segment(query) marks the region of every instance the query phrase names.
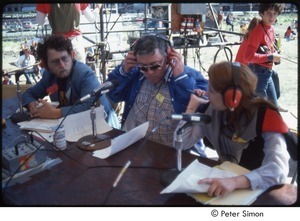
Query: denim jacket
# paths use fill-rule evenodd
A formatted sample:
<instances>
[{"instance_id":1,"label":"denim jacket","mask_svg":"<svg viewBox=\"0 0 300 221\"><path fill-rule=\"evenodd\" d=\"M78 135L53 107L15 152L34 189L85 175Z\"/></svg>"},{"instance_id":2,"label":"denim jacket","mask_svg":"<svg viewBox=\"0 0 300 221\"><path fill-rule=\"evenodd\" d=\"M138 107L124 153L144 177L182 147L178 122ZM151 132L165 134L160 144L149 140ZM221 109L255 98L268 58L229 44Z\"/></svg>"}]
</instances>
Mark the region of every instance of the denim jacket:
<instances>
[{"instance_id":1,"label":"denim jacket","mask_svg":"<svg viewBox=\"0 0 300 221\"><path fill-rule=\"evenodd\" d=\"M120 85L108 93L109 98L115 103L124 101L125 103L124 112L122 118L122 125L123 125L130 111L139 92L143 82L146 79L143 74L136 66L128 73L124 72L121 65L118 65L108 76L108 80L117 80ZM208 82L200 72L185 65L183 73L178 76L174 78L170 66L169 68L171 73L169 76L167 81L169 89L170 96L172 100L174 109L177 114L181 114L185 111L190 99L190 92L187 91L197 88L207 91L208 87Z\"/></svg>"}]
</instances>

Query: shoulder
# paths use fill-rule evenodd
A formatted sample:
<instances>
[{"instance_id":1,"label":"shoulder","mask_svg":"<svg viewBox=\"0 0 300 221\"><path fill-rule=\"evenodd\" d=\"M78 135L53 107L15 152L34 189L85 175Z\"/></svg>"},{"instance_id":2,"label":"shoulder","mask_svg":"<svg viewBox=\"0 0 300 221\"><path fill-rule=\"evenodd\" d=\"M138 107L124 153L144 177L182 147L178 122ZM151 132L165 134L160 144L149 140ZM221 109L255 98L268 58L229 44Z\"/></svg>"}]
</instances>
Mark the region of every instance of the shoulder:
<instances>
[{"instance_id":1,"label":"shoulder","mask_svg":"<svg viewBox=\"0 0 300 221\"><path fill-rule=\"evenodd\" d=\"M271 108L266 108L263 120L262 128L262 132L271 132L286 133L288 130L288 128L282 117L278 111L270 109Z\"/></svg>"},{"instance_id":2,"label":"shoulder","mask_svg":"<svg viewBox=\"0 0 300 221\"><path fill-rule=\"evenodd\" d=\"M80 10L83 11L84 11L86 8L87 10L89 5L86 3L82 3L78 5L80 5Z\"/></svg>"},{"instance_id":3,"label":"shoulder","mask_svg":"<svg viewBox=\"0 0 300 221\"><path fill-rule=\"evenodd\" d=\"M46 14L50 12L50 4L37 4L36 6L36 10L42 13Z\"/></svg>"},{"instance_id":4,"label":"shoulder","mask_svg":"<svg viewBox=\"0 0 300 221\"><path fill-rule=\"evenodd\" d=\"M73 71L78 72L78 71L85 72L90 72L94 74L94 73L91 68L87 65L79 61L75 60L74 63Z\"/></svg>"}]
</instances>

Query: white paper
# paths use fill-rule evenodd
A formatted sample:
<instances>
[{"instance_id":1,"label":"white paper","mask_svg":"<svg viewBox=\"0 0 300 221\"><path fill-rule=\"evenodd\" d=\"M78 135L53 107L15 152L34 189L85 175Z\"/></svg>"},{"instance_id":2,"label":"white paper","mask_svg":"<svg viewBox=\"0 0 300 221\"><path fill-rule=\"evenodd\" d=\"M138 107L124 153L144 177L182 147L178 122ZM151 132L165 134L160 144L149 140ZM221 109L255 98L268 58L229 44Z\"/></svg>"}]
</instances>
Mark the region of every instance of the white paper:
<instances>
[{"instance_id":1,"label":"white paper","mask_svg":"<svg viewBox=\"0 0 300 221\"><path fill-rule=\"evenodd\" d=\"M126 133L119 136L113 139L112 142L111 146L101 150L98 150L94 151L93 156L103 159L104 159L124 149L137 141L141 139L145 136L148 129L149 123L150 122L146 122L142 124Z\"/></svg>"},{"instance_id":2,"label":"white paper","mask_svg":"<svg viewBox=\"0 0 300 221\"><path fill-rule=\"evenodd\" d=\"M66 140L70 142L77 142L81 138L85 136L93 134L92 129L92 123L90 115L91 111L87 110L88 111L81 112L67 116L64 121L62 125L64 125L65 130ZM57 127L64 118L56 119L45 119L35 118L29 121L19 122L20 129L25 130L38 131L33 134L51 142L53 141L53 133ZM100 134L105 133L113 129L106 123L105 118L105 112L103 106L95 108L96 118L95 120L97 132L95 133ZM38 135L39 132L42 136L42 137Z\"/></svg>"},{"instance_id":3,"label":"white paper","mask_svg":"<svg viewBox=\"0 0 300 221\"><path fill-rule=\"evenodd\" d=\"M236 174L231 172L222 170L215 168L210 167L198 162L197 160L194 160L186 169L181 172L171 184L162 191L161 190L161 194L168 193L198 193L207 192L209 187L209 185L205 184L198 184L197 181L201 179L208 178L224 178L237 176Z\"/></svg>"},{"instance_id":4,"label":"white paper","mask_svg":"<svg viewBox=\"0 0 300 221\"><path fill-rule=\"evenodd\" d=\"M65 132L67 141L72 142L76 142L81 138L88 135L92 135L93 134L92 129L92 121L90 116L91 110L86 111L75 114L70 115L64 120L63 124L65 128ZM105 112L103 106L102 106L95 108L96 115L96 119L95 120L97 132L95 133L100 134L105 133L113 129L106 123L105 118ZM63 119L60 119L60 123L61 121Z\"/></svg>"},{"instance_id":5,"label":"white paper","mask_svg":"<svg viewBox=\"0 0 300 221\"><path fill-rule=\"evenodd\" d=\"M59 119L46 119L34 118L33 120L20 122L17 124L19 125L21 130L29 130L41 132L46 133L52 133L59 123Z\"/></svg>"}]
</instances>

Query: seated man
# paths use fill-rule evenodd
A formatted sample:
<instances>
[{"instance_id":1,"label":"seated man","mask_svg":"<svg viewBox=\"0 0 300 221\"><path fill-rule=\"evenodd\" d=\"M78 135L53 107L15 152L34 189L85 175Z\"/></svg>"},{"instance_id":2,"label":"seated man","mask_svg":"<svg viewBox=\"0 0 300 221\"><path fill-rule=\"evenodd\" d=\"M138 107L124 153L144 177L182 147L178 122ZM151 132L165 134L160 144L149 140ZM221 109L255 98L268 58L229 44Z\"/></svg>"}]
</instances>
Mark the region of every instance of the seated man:
<instances>
[{"instance_id":1,"label":"seated man","mask_svg":"<svg viewBox=\"0 0 300 221\"><path fill-rule=\"evenodd\" d=\"M53 119L64 117L67 115L89 110L94 101L93 97L83 102L75 103L82 97L90 93L95 89L99 88L100 84L94 73L87 65L75 60L71 41L62 35L52 35L45 38L43 43L39 43L37 50L37 54L41 59L41 64L46 69L40 81L32 87L26 90L22 97L23 105L28 108L31 117L36 118L34 117ZM110 104L105 96L101 96L100 101L109 116L114 115L117 117L112 109ZM58 101L60 105L56 108L53 107L44 100L41 100L48 95L52 101ZM38 105L40 102L43 106Z\"/></svg>"},{"instance_id":2,"label":"seated man","mask_svg":"<svg viewBox=\"0 0 300 221\"><path fill-rule=\"evenodd\" d=\"M125 102L124 112L122 116L122 129L127 131L145 122L149 121L149 127L147 133L148 139L173 147L173 141L174 131L178 123L177 121L167 119L167 117L174 113L181 114L187 107L190 97L190 92L187 90L193 90L198 87L203 90L207 90L207 81L200 72L184 65L181 55L172 48L169 41L163 35L146 35L138 39L133 45L122 64L116 67L108 76L108 80L118 80L120 85L108 93L109 98L114 102ZM152 130L156 128L154 132Z\"/></svg>"},{"instance_id":3,"label":"seated man","mask_svg":"<svg viewBox=\"0 0 300 221\"><path fill-rule=\"evenodd\" d=\"M15 75L16 83L18 82L21 75L24 74L26 79L26 84L32 84L30 77L32 77L34 80L36 84L37 82L35 75L36 75L34 71L34 64L36 63L36 59L35 58L31 53L30 49L26 48L22 51L24 51L24 54L19 57L16 61L15 64L17 67L23 69L18 71L17 71Z\"/></svg>"}]
</instances>

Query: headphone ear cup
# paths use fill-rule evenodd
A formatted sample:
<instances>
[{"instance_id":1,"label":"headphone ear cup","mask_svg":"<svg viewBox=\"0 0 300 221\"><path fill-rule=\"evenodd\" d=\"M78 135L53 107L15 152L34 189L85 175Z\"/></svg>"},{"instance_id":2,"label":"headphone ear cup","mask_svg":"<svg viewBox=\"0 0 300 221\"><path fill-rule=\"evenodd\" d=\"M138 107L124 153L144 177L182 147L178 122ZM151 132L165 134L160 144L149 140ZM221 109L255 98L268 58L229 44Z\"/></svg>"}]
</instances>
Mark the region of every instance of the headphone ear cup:
<instances>
[{"instance_id":1,"label":"headphone ear cup","mask_svg":"<svg viewBox=\"0 0 300 221\"><path fill-rule=\"evenodd\" d=\"M229 109L233 109L238 107L240 102L242 98L242 92L240 88L235 86L232 86L225 90L225 92L223 94L224 102L225 106L229 108Z\"/></svg>"}]
</instances>

